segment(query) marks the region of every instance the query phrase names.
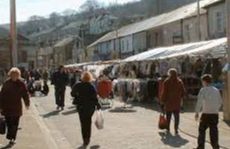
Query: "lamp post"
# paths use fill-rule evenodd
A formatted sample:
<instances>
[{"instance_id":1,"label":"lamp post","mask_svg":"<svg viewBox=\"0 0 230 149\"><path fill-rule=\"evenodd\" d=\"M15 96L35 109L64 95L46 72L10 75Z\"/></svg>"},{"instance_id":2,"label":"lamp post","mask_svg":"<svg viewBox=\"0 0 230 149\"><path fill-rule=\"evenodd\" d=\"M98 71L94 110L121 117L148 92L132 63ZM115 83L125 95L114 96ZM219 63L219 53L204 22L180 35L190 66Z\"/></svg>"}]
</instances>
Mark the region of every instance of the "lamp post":
<instances>
[{"instance_id":1,"label":"lamp post","mask_svg":"<svg viewBox=\"0 0 230 149\"><path fill-rule=\"evenodd\" d=\"M17 66L18 62L18 58L17 43L17 35L16 20L16 1L14 0L10 0L10 42L11 46L10 44L11 50L10 48L11 52L11 65L13 66Z\"/></svg>"}]
</instances>

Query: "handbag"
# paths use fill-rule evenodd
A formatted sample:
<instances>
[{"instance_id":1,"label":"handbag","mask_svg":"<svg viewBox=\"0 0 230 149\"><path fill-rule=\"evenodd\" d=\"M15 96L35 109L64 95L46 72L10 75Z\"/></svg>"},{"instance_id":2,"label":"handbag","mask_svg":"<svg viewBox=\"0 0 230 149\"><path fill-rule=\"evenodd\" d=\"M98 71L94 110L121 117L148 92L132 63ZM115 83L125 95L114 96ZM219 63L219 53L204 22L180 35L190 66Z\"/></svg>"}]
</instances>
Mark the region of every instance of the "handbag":
<instances>
[{"instance_id":1,"label":"handbag","mask_svg":"<svg viewBox=\"0 0 230 149\"><path fill-rule=\"evenodd\" d=\"M159 129L164 130L162 129L167 129L168 128L168 124L165 114L161 113L159 117L159 120L158 125Z\"/></svg>"},{"instance_id":2,"label":"handbag","mask_svg":"<svg viewBox=\"0 0 230 149\"><path fill-rule=\"evenodd\" d=\"M104 128L104 120L103 115L101 110L97 110L96 113L96 117L95 126L98 128L96 129L100 129L99 130Z\"/></svg>"},{"instance_id":3,"label":"handbag","mask_svg":"<svg viewBox=\"0 0 230 149\"><path fill-rule=\"evenodd\" d=\"M0 134L4 135L6 132L6 122L4 117L0 117Z\"/></svg>"}]
</instances>

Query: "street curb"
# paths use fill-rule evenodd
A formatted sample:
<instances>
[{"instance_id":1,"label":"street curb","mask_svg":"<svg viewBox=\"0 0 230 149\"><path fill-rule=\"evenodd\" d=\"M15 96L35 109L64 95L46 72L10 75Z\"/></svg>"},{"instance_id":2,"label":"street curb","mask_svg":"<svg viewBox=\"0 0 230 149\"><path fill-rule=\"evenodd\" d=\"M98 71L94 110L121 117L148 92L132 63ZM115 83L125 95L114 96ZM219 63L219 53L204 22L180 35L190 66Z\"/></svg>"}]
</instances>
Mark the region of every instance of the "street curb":
<instances>
[{"instance_id":1,"label":"street curb","mask_svg":"<svg viewBox=\"0 0 230 149\"><path fill-rule=\"evenodd\" d=\"M69 142L68 141L66 137L57 129L55 125L51 123L47 120L42 118L40 115L39 111L42 112L40 111L44 112L44 109L40 106L39 105L39 104L34 101L33 104L34 109L37 116L39 120L38 122L41 122L41 125L45 127L44 129L45 131L45 135L46 133L48 138L52 138L52 144L51 149L71 149L73 148ZM48 140L46 141L49 143L51 143ZM36 96L34 99L36 100Z\"/></svg>"},{"instance_id":2,"label":"street curb","mask_svg":"<svg viewBox=\"0 0 230 149\"><path fill-rule=\"evenodd\" d=\"M39 113L33 101L31 99L31 109L34 115L34 117L40 128L42 132L43 135L44 133L45 139L47 144L50 149L58 149L58 146L51 134L51 133L47 126L43 120L39 115Z\"/></svg>"}]
</instances>

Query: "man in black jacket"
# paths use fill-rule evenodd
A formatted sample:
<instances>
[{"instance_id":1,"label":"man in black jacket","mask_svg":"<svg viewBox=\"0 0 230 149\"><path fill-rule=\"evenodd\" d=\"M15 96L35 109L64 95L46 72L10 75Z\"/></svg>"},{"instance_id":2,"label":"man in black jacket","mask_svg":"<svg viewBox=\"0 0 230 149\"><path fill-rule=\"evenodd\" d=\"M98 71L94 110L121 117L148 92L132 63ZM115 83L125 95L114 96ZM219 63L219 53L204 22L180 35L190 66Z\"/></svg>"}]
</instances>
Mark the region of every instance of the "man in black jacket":
<instances>
[{"instance_id":1,"label":"man in black jacket","mask_svg":"<svg viewBox=\"0 0 230 149\"><path fill-rule=\"evenodd\" d=\"M58 72L57 70L53 75L51 81L53 82L51 82L55 87L55 95L56 101L57 109L58 111L60 107L62 111L63 110L64 110L65 103L64 105L65 98L65 92L66 86L68 83L68 75L66 73L63 65L59 66Z\"/></svg>"}]
</instances>

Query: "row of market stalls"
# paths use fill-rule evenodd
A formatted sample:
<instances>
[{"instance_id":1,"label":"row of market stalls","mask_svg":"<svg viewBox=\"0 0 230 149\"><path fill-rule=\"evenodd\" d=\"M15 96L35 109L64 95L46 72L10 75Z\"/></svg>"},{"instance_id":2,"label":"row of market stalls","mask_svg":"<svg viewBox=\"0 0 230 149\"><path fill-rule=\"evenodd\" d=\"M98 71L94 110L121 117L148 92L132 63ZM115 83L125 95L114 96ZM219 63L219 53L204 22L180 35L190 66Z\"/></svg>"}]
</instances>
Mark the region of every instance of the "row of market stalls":
<instances>
[{"instance_id":1,"label":"row of market stalls","mask_svg":"<svg viewBox=\"0 0 230 149\"><path fill-rule=\"evenodd\" d=\"M227 38L221 38L221 39L191 43L180 45L173 46L169 47L163 47L152 49L147 51L127 58L123 60L116 60L106 61L92 62L79 64L75 64L66 66L68 69L77 70L75 69L87 70L92 72L96 78L101 74L105 74L110 77L113 81L113 87L115 95L120 96L123 101L131 100L146 101L155 99L159 97L159 93L161 89L161 84L163 80L167 75L167 71L171 68L176 68L178 71L184 83L187 90L188 98L196 97L197 94L201 87L200 78L202 74L208 73L213 75L214 81L215 86L222 90L223 84L222 74L222 70L227 61L226 60Z\"/></svg>"}]
</instances>

